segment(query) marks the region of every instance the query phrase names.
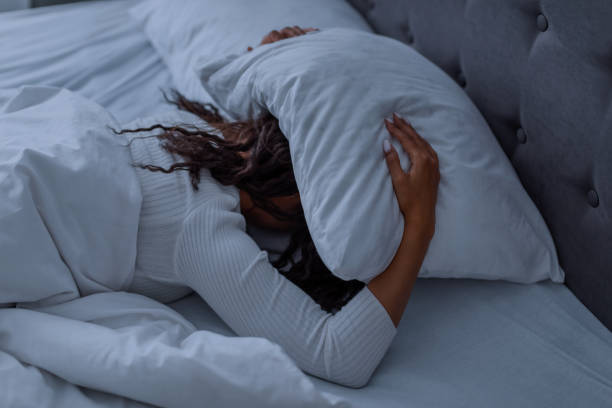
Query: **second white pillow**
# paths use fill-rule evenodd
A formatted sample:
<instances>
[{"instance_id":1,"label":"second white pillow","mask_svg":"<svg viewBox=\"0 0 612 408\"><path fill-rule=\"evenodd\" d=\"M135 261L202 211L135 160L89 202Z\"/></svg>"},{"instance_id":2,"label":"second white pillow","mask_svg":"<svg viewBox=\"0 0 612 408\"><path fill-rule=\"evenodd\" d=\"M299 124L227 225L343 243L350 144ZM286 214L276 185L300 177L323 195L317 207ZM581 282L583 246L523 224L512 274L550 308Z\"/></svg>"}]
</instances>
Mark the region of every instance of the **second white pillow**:
<instances>
[{"instance_id":1,"label":"second white pillow","mask_svg":"<svg viewBox=\"0 0 612 408\"><path fill-rule=\"evenodd\" d=\"M360 14L344 0L201 0L146 0L129 9L130 16L141 25L145 33L170 70L176 89L186 96L204 102L209 101L209 96L202 90L195 72L195 61L200 58L211 60L230 54L245 53L248 46L255 47L271 30L279 30L286 26L295 26L320 28L345 27L369 31L371 30Z\"/></svg>"}]
</instances>

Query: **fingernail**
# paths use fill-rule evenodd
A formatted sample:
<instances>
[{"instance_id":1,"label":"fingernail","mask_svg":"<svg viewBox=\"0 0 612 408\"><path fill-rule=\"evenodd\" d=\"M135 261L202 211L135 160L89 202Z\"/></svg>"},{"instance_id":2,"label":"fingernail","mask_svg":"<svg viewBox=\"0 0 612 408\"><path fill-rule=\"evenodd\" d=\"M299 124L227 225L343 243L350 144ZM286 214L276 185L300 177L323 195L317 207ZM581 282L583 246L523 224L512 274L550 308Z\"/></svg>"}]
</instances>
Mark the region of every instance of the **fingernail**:
<instances>
[{"instance_id":1,"label":"fingernail","mask_svg":"<svg viewBox=\"0 0 612 408\"><path fill-rule=\"evenodd\" d=\"M391 150L391 145L388 139L384 139L383 144L383 149L385 153L389 153Z\"/></svg>"}]
</instances>

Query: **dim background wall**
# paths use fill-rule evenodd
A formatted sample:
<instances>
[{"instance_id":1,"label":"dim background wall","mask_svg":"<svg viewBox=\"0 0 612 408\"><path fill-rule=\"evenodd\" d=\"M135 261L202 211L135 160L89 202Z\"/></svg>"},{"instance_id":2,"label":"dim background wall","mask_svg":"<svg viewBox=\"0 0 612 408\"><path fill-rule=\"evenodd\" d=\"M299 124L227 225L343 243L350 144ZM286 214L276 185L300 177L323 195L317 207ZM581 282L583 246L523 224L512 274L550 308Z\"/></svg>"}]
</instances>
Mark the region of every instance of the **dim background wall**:
<instances>
[{"instance_id":1,"label":"dim background wall","mask_svg":"<svg viewBox=\"0 0 612 408\"><path fill-rule=\"evenodd\" d=\"M55 5L69 3L73 3L83 1L92 1L90 0L0 0L0 12L10 11L24 9L34 7L38 7Z\"/></svg>"}]
</instances>

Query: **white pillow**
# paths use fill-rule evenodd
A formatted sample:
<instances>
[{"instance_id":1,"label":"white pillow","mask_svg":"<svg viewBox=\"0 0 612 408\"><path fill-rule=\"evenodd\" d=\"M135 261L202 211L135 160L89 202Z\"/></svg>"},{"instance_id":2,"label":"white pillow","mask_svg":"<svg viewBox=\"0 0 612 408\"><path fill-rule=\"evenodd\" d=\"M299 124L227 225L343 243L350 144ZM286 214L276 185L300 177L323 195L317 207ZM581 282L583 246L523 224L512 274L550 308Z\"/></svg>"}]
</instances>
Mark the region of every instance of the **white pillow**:
<instances>
[{"instance_id":1,"label":"white pillow","mask_svg":"<svg viewBox=\"0 0 612 408\"><path fill-rule=\"evenodd\" d=\"M229 54L246 52L248 46L254 47L259 44L262 38L271 31L294 25L317 28L344 27L370 31L369 26L358 13L344 0L172 0L147 0L129 9L130 14L143 28L144 32L168 66L177 89L186 96L204 102L210 99L203 91L194 70L194 61L198 58L212 59Z\"/></svg>"},{"instance_id":2,"label":"white pillow","mask_svg":"<svg viewBox=\"0 0 612 408\"><path fill-rule=\"evenodd\" d=\"M382 141L389 136L382 120L395 112L410 121L419 133L431 143L439 155L441 177L436 214L436 231L420 273L420 277L440 277L498 279L525 283L548 279L561 283L564 277L551 236L540 214L522 186L514 170L482 116L466 94L444 72L408 46L389 38L355 30L329 29L259 47L245 55L229 57L201 66L201 82L218 103L239 117L257 114L263 106L279 119L281 129L289 140L294 171L308 225L318 252L330 270L343 279L357 279L367 282L386 268L392 259L401 240L403 223L382 150ZM393 138L394 147L401 153L403 167L408 169L408 157Z\"/></svg>"}]
</instances>

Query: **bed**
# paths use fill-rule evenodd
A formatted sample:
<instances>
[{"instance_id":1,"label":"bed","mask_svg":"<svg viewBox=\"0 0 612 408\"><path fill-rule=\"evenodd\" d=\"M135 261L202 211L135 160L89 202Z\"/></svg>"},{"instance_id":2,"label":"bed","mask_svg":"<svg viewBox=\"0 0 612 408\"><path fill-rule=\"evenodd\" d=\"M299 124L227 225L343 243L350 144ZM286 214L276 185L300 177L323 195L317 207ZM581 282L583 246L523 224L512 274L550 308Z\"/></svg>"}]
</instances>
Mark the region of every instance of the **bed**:
<instances>
[{"instance_id":1,"label":"bed","mask_svg":"<svg viewBox=\"0 0 612 408\"><path fill-rule=\"evenodd\" d=\"M612 407L612 297L610 207L606 199L612 195L611 143L605 139L612 125L608 92L587 95L584 86L566 85L573 98L581 98L585 106L573 111L564 102L556 109L544 109L555 95L549 77L563 81L580 71L589 91L599 84L610 91L610 35L595 37L605 27L595 24L612 16L612 7L602 2L588 6L572 2L504 2L496 8L490 2L353 0L354 5L378 31L412 45L454 77L478 105L510 157L524 185L544 215L556 241L567 279L567 286L546 282L529 285L475 280L419 279L392 345L367 387L360 389L342 387L310 376L317 390L341 398L353 407L472 407L477 406ZM158 89L172 87L172 79L160 57L125 12L132 0L75 4L0 14L0 36L12 40L0 42L0 90L31 83L66 87L96 101L111 111L121 122L168 109ZM235 335L200 297L193 294L169 305L200 329L231 336ZM567 47L559 48L554 40L540 39L530 46L529 40L546 31L558 32ZM577 71L565 72L549 63L569 55ZM591 17L596 22L587 30L568 17L574 14ZM258 234L261 247L274 246L274 237ZM508 38L517 44L500 51L500 44ZM525 30L503 33L506 23ZM120 399L124 407L140 405L129 399ZM578 177L561 170L566 166L577 169ZM120 405L108 394L100 402ZM569 137L578 135L584 139L580 146ZM588 50L577 41L593 40ZM518 69L529 58L531 69ZM501 72L508 76L501 86L498 81ZM583 163L572 166L574 155ZM499 68L510 60L509 70ZM608 100L605 110L598 104Z\"/></svg>"}]
</instances>

